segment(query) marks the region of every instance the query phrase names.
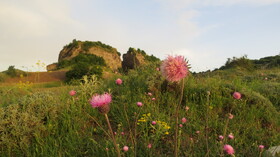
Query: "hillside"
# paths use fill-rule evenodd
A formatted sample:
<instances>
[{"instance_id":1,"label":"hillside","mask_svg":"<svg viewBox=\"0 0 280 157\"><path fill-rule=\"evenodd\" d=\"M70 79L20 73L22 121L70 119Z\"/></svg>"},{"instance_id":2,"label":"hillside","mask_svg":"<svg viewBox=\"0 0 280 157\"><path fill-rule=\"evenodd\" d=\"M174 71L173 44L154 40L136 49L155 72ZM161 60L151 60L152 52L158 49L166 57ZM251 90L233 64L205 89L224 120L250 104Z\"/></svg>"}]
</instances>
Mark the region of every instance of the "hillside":
<instances>
[{"instance_id":1,"label":"hillside","mask_svg":"<svg viewBox=\"0 0 280 157\"><path fill-rule=\"evenodd\" d=\"M22 156L22 154L40 156L116 156L115 148L104 115L99 113L101 110L92 107L91 99L99 94L110 93L112 97L108 114L114 135L120 149L128 148L128 150L119 152L123 156L174 156L174 150L175 136L178 136L179 156L195 156L226 156L222 150L225 143L234 147L236 156L259 156L271 147L279 145L280 137L280 96L280 71L278 67L250 70L238 67L199 73L190 73L180 82L170 82L166 80L158 69L160 62L152 62L123 73L110 73L110 77L99 79L95 77L86 77L80 82L73 84L55 84L38 86L34 85L22 87L18 85L6 85L0 88L0 132L2 140L0 140L0 156ZM55 72L38 73L43 80L51 76L55 77ZM29 79L35 78L36 73L28 75ZM237 99L234 95L235 91L241 94ZM258 150L260 145L264 145L264 149ZM20 81L15 78L10 81ZM99 97L102 101L107 99ZM178 122L175 121L178 115ZM179 109L177 114L175 109Z\"/></svg>"},{"instance_id":2,"label":"hillside","mask_svg":"<svg viewBox=\"0 0 280 157\"><path fill-rule=\"evenodd\" d=\"M121 65L120 53L117 50L117 49L105 44L99 41L95 42L91 41L83 41L75 40L75 38L72 42L63 47L59 54L58 60L58 64L66 60L70 60L79 55L80 54L90 54L95 55L104 59L106 64L109 68L113 70L117 70ZM50 71L56 70L58 68L56 63L55 63L51 65L48 65L47 70Z\"/></svg>"}]
</instances>

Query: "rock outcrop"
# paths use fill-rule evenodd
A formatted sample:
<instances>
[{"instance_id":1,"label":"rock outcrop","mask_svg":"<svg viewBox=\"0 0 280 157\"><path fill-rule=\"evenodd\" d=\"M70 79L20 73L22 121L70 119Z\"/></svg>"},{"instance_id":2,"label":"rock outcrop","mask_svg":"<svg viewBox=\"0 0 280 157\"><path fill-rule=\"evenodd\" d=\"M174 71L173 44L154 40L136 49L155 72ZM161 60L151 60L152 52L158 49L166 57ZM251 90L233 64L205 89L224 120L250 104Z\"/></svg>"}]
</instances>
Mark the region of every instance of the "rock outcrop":
<instances>
[{"instance_id":1,"label":"rock outcrop","mask_svg":"<svg viewBox=\"0 0 280 157\"><path fill-rule=\"evenodd\" d=\"M99 42L86 41L82 42L82 41L73 40L73 42L65 46L64 47L60 52L58 62L62 61L63 60L69 60L75 57L79 54L82 53L89 54L93 54L97 56L101 57L105 60L106 64L110 69L115 70L116 70L121 67L121 63L120 54L117 50L117 49L110 46L102 43L98 41Z\"/></svg>"},{"instance_id":2,"label":"rock outcrop","mask_svg":"<svg viewBox=\"0 0 280 157\"><path fill-rule=\"evenodd\" d=\"M138 49L137 50L133 48L129 48L129 49L126 54L123 54L123 58L122 65L123 70L126 71L130 69L134 69L139 66L147 64L149 62L158 61L160 60L152 55L150 56L145 53L145 51Z\"/></svg>"},{"instance_id":3,"label":"rock outcrop","mask_svg":"<svg viewBox=\"0 0 280 157\"><path fill-rule=\"evenodd\" d=\"M57 70L57 63L52 63L54 64L47 65L46 69L48 70L46 71L52 71Z\"/></svg>"}]
</instances>

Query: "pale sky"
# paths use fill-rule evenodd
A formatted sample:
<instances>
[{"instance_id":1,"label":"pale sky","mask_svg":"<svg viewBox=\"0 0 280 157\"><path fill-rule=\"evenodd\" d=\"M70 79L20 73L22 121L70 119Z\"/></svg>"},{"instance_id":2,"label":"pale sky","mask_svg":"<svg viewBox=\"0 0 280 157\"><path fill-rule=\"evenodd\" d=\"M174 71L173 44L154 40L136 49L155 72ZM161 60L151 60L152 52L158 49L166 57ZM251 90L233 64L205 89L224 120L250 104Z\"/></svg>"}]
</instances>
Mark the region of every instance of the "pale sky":
<instances>
[{"instance_id":1,"label":"pale sky","mask_svg":"<svg viewBox=\"0 0 280 157\"><path fill-rule=\"evenodd\" d=\"M252 59L257 59L267 56L278 55L280 51L280 0L78 0L0 0L0 71L6 70L11 65L15 65L17 69L23 66L30 68L39 60L47 64L57 62L59 53L63 47L74 39L81 40L100 41L113 47L123 54L127 51L129 47L139 48L162 59L169 55L182 55L189 60L192 67L192 71L202 71L210 69L218 68L224 64L228 58L235 56L240 57L246 54Z\"/></svg>"}]
</instances>

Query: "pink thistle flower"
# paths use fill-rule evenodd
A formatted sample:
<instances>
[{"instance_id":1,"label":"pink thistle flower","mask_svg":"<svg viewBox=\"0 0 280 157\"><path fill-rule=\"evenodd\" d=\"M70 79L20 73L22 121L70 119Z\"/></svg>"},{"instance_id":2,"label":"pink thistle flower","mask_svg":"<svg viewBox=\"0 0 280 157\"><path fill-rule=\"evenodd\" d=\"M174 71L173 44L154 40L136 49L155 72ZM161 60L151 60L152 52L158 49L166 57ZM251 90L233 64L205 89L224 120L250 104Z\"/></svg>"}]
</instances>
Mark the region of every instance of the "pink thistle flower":
<instances>
[{"instance_id":1,"label":"pink thistle flower","mask_svg":"<svg viewBox=\"0 0 280 157\"><path fill-rule=\"evenodd\" d=\"M182 128L184 126L182 124L178 124L180 125L178 126Z\"/></svg>"},{"instance_id":2,"label":"pink thistle flower","mask_svg":"<svg viewBox=\"0 0 280 157\"><path fill-rule=\"evenodd\" d=\"M121 135L125 135L125 133L123 132L121 132Z\"/></svg>"},{"instance_id":3,"label":"pink thistle flower","mask_svg":"<svg viewBox=\"0 0 280 157\"><path fill-rule=\"evenodd\" d=\"M234 137L232 133L231 132L228 136L229 139L234 139Z\"/></svg>"},{"instance_id":4,"label":"pink thistle flower","mask_svg":"<svg viewBox=\"0 0 280 157\"><path fill-rule=\"evenodd\" d=\"M235 92L234 91L233 96L235 99L240 99L241 98L241 94L239 92Z\"/></svg>"},{"instance_id":5,"label":"pink thistle flower","mask_svg":"<svg viewBox=\"0 0 280 157\"><path fill-rule=\"evenodd\" d=\"M221 134L219 137L220 140L223 140L224 138Z\"/></svg>"},{"instance_id":6,"label":"pink thistle flower","mask_svg":"<svg viewBox=\"0 0 280 157\"><path fill-rule=\"evenodd\" d=\"M225 153L229 154L230 155L234 154L234 150L232 146L230 145L226 145L228 144L224 145L223 149Z\"/></svg>"},{"instance_id":7,"label":"pink thistle flower","mask_svg":"<svg viewBox=\"0 0 280 157\"><path fill-rule=\"evenodd\" d=\"M137 106L141 107L142 106L143 106L142 102L137 102L137 104L136 102Z\"/></svg>"},{"instance_id":8,"label":"pink thistle flower","mask_svg":"<svg viewBox=\"0 0 280 157\"><path fill-rule=\"evenodd\" d=\"M69 95L72 96L76 95L76 91L75 90L71 90L70 92L69 90Z\"/></svg>"},{"instance_id":9,"label":"pink thistle flower","mask_svg":"<svg viewBox=\"0 0 280 157\"><path fill-rule=\"evenodd\" d=\"M233 119L234 115L233 116L230 112L228 116L229 119Z\"/></svg>"},{"instance_id":10,"label":"pink thistle flower","mask_svg":"<svg viewBox=\"0 0 280 157\"><path fill-rule=\"evenodd\" d=\"M148 146L147 146L149 149L152 148L152 144L148 144Z\"/></svg>"},{"instance_id":11,"label":"pink thistle flower","mask_svg":"<svg viewBox=\"0 0 280 157\"><path fill-rule=\"evenodd\" d=\"M157 67L156 70L159 71L160 71L160 68Z\"/></svg>"},{"instance_id":12,"label":"pink thistle flower","mask_svg":"<svg viewBox=\"0 0 280 157\"><path fill-rule=\"evenodd\" d=\"M112 99L111 95L107 93L102 94L104 95L94 95L91 99L90 101L89 101L93 108L98 108L99 112L105 114L107 114L109 112L110 108L109 104L111 103Z\"/></svg>"},{"instance_id":13,"label":"pink thistle flower","mask_svg":"<svg viewBox=\"0 0 280 157\"><path fill-rule=\"evenodd\" d=\"M152 98L152 101L155 101L156 99L157 98Z\"/></svg>"},{"instance_id":14,"label":"pink thistle flower","mask_svg":"<svg viewBox=\"0 0 280 157\"><path fill-rule=\"evenodd\" d=\"M162 71L162 74L168 81L173 82L177 82L186 77L189 71L187 63L184 58L183 56L178 56L172 57L174 56L168 56L167 59L164 60L160 68L160 71Z\"/></svg>"},{"instance_id":15,"label":"pink thistle flower","mask_svg":"<svg viewBox=\"0 0 280 157\"><path fill-rule=\"evenodd\" d=\"M151 96L152 96L152 93L148 92L148 95Z\"/></svg>"},{"instance_id":16,"label":"pink thistle flower","mask_svg":"<svg viewBox=\"0 0 280 157\"><path fill-rule=\"evenodd\" d=\"M117 135L117 132L114 132L114 135Z\"/></svg>"},{"instance_id":17,"label":"pink thistle flower","mask_svg":"<svg viewBox=\"0 0 280 157\"><path fill-rule=\"evenodd\" d=\"M181 123L186 123L187 121L187 120L184 116L181 121L183 122Z\"/></svg>"},{"instance_id":18,"label":"pink thistle flower","mask_svg":"<svg viewBox=\"0 0 280 157\"><path fill-rule=\"evenodd\" d=\"M156 125L156 121L152 121L152 125Z\"/></svg>"},{"instance_id":19,"label":"pink thistle flower","mask_svg":"<svg viewBox=\"0 0 280 157\"><path fill-rule=\"evenodd\" d=\"M123 149L123 151L127 152L129 149L129 147L128 146L124 146Z\"/></svg>"},{"instance_id":20,"label":"pink thistle flower","mask_svg":"<svg viewBox=\"0 0 280 157\"><path fill-rule=\"evenodd\" d=\"M122 84L122 80L119 78L115 81L117 85L121 85Z\"/></svg>"},{"instance_id":21,"label":"pink thistle flower","mask_svg":"<svg viewBox=\"0 0 280 157\"><path fill-rule=\"evenodd\" d=\"M264 145L259 145L258 148L262 151L264 149Z\"/></svg>"}]
</instances>

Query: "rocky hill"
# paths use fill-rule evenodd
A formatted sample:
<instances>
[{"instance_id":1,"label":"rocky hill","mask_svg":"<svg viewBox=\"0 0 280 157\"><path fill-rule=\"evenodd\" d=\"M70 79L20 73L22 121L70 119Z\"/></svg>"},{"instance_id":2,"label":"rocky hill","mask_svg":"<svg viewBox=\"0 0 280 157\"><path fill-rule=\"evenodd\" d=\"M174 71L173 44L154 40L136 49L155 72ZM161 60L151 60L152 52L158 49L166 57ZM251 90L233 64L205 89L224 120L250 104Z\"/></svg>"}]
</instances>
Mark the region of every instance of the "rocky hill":
<instances>
[{"instance_id":1,"label":"rocky hill","mask_svg":"<svg viewBox=\"0 0 280 157\"><path fill-rule=\"evenodd\" d=\"M103 43L99 41L95 42L91 41L79 41L74 39L72 42L67 45L63 47L59 54L58 62L60 62L64 60L69 60L77 56L81 53L88 54L93 54L100 57L103 57L108 67L113 70L116 70L121 67L121 63L120 54L117 50L117 49ZM50 65L48 65L47 70L54 70L57 68L55 63Z\"/></svg>"}]
</instances>

